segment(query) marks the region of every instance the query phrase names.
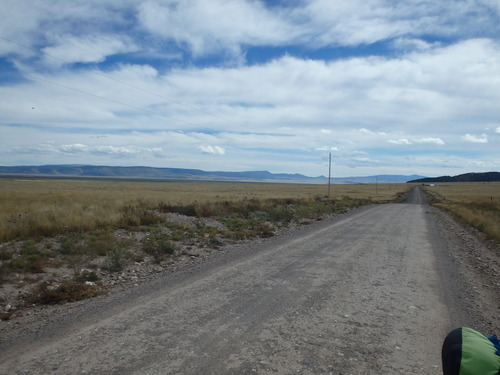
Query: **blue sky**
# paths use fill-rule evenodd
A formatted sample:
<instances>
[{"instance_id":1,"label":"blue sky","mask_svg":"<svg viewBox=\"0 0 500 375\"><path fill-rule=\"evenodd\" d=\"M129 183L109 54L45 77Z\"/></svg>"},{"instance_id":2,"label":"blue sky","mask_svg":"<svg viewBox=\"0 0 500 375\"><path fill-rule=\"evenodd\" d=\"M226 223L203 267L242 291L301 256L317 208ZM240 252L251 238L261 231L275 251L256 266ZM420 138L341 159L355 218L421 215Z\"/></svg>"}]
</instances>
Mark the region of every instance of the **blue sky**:
<instances>
[{"instance_id":1,"label":"blue sky","mask_svg":"<svg viewBox=\"0 0 500 375\"><path fill-rule=\"evenodd\" d=\"M214 0L71 0L2 0L0 31L0 165L84 164L191 168L228 171L267 170L276 173L300 173L311 176L328 175L328 153L332 153L332 176L363 176L379 174L418 174L432 176L500 170L500 0L306 0L302 1Z\"/></svg>"}]
</instances>

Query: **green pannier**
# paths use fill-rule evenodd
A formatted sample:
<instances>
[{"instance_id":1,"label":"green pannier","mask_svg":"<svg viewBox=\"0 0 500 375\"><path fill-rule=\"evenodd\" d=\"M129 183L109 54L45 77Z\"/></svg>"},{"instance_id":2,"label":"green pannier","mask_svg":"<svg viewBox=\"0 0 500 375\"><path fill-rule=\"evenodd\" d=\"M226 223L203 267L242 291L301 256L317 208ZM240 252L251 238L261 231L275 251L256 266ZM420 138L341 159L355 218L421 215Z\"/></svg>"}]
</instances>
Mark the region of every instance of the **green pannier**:
<instances>
[{"instance_id":1,"label":"green pannier","mask_svg":"<svg viewBox=\"0 0 500 375\"><path fill-rule=\"evenodd\" d=\"M496 337L487 338L479 332L467 327L462 327L451 331L447 336L443 344L442 353L443 375L500 375L500 345Z\"/></svg>"}]
</instances>

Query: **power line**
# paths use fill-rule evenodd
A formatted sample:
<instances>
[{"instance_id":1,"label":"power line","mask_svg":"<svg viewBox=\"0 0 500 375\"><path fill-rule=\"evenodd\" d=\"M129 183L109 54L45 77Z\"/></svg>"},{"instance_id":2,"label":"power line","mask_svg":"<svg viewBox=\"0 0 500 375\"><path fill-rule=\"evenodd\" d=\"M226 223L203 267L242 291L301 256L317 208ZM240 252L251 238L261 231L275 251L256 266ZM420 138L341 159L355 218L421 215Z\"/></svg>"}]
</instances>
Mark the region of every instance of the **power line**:
<instances>
[{"instance_id":1,"label":"power line","mask_svg":"<svg viewBox=\"0 0 500 375\"><path fill-rule=\"evenodd\" d=\"M184 107L204 114L205 115L234 124L235 122L210 113L200 109L175 100L131 84L126 82L95 71L91 69L90 73L105 78L123 85L149 94L170 102ZM66 86L36 77L32 76L30 77L42 81L79 92L113 102L128 106L139 110L143 110L157 115L171 118L171 117L155 113L151 111L136 107L111 99L96 95ZM63 62L67 64L72 64L68 61L36 49L19 43L7 38L0 36L0 39L21 47L35 52L38 54L42 54L53 59ZM178 120L189 124L196 125L185 121ZM26 74L24 75L28 76L30 75Z\"/></svg>"},{"instance_id":2,"label":"power line","mask_svg":"<svg viewBox=\"0 0 500 375\"><path fill-rule=\"evenodd\" d=\"M102 96L91 93L55 82L28 74L24 74L26 77L46 83L63 88L77 92L104 100L125 106L153 114L157 116L164 117L180 122L192 125L196 125L196 124L175 118L174 117L162 114L143 108L138 107L112 99Z\"/></svg>"}]
</instances>

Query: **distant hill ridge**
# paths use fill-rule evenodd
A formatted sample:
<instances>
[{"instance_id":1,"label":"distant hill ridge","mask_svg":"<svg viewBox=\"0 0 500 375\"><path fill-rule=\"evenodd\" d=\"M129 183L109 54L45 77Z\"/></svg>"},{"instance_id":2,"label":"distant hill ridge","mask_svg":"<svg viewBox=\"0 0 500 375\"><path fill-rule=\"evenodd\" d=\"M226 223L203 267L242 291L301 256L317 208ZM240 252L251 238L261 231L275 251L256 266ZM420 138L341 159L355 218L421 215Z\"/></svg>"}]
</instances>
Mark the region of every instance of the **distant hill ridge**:
<instances>
[{"instance_id":1,"label":"distant hill ridge","mask_svg":"<svg viewBox=\"0 0 500 375\"><path fill-rule=\"evenodd\" d=\"M260 181L273 182L308 183L327 183L328 178L324 176L310 177L300 174L273 173L266 171L227 172L223 171L206 171L195 169L169 168L161 168L137 166L127 167L84 165L44 165L42 166L0 166L0 175L15 175L47 177L106 178L143 179L199 181L242 181L256 182ZM343 184L376 183L402 183L424 176L413 175L409 176L401 175L380 175L376 176L331 178L332 183Z\"/></svg>"},{"instance_id":2,"label":"distant hill ridge","mask_svg":"<svg viewBox=\"0 0 500 375\"><path fill-rule=\"evenodd\" d=\"M432 178L424 178L407 181L410 183L428 183L451 182L493 182L500 181L500 172L486 172L482 173L470 173L462 174L455 176L444 176Z\"/></svg>"},{"instance_id":3,"label":"distant hill ridge","mask_svg":"<svg viewBox=\"0 0 500 375\"><path fill-rule=\"evenodd\" d=\"M169 168L160 168L137 166L128 167L81 165L45 165L41 166L28 166L0 167L0 174L31 175L47 176L98 177L137 178L156 179L209 180L300 180L319 179L324 178L324 176L316 177L309 177L299 174L274 174L267 171L232 172L216 171L211 172L195 169Z\"/></svg>"}]
</instances>

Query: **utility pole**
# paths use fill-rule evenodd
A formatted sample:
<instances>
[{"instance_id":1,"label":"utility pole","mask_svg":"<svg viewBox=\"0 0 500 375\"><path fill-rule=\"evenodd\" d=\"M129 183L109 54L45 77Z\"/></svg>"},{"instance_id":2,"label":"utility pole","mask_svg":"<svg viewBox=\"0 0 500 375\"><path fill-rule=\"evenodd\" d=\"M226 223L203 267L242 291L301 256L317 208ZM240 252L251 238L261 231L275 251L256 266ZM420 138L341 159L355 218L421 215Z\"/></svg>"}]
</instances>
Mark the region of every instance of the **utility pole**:
<instances>
[{"instance_id":1,"label":"utility pole","mask_svg":"<svg viewBox=\"0 0 500 375\"><path fill-rule=\"evenodd\" d=\"M331 151L329 154L329 169L328 186L328 197L330 197L330 193L331 177Z\"/></svg>"}]
</instances>

